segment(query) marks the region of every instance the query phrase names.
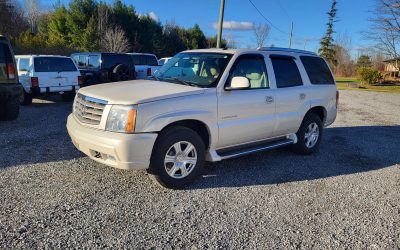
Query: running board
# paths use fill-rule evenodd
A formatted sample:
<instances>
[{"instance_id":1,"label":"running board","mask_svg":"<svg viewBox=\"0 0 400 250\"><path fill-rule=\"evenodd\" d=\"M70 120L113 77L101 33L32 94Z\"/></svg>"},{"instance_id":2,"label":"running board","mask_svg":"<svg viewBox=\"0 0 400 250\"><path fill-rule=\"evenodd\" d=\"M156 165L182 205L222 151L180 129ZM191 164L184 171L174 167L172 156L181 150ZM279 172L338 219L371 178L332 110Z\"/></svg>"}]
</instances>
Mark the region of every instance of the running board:
<instances>
[{"instance_id":1,"label":"running board","mask_svg":"<svg viewBox=\"0 0 400 250\"><path fill-rule=\"evenodd\" d=\"M279 140L265 143L256 145L246 146L243 147L238 149L226 150L218 150L217 152L219 156L220 156L222 160L241 156L257 152L271 150L277 148L282 147L296 143L295 142L295 141L291 139L285 139L287 138Z\"/></svg>"}]
</instances>

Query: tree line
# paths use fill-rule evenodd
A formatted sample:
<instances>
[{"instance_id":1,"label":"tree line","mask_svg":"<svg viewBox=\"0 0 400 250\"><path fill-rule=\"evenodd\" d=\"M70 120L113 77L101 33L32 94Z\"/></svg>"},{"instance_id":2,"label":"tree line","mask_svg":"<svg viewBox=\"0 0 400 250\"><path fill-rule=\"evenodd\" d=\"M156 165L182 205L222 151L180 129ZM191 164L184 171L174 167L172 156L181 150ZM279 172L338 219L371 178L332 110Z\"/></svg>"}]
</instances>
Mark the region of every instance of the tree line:
<instances>
[{"instance_id":1,"label":"tree line","mask_svg":"<svg viewBox=\"0 0 400 250\"><path fill-rule=\"evenodd\" d=\"M0 32L10 38L17 53L25 53L68 54L78 51L141 52L154 53L160 57L172 56L181 51L188 49L198 49L216 46L216 37L206 37L202 30L197 24L190 28L186 28L179 26L172 20L163 24L150 15L143 15L136 12L134 6L125 4L120 0L116 0L112 5L102 1L90 0L72 0L66 5L59 2L54 6L54 10L50 12L43 12L39 11L37 0L25 0L23 8L12 0L0 0ZM223 46L226 46L226 41L223 41Z\"/></svg>"}]
</instances>

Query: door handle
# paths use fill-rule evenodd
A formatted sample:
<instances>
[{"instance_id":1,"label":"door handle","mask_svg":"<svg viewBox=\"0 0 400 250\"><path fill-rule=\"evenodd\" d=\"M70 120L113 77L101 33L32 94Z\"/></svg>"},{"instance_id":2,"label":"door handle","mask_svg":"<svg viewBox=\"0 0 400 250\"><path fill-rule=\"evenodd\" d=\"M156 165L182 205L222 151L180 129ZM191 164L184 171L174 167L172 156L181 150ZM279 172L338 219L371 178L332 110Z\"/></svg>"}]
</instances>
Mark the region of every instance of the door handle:
<instances>
[{"instance_id":1,"label":"door handle","mask_svg":"<svg viewBox=\"0 0 400 250\"><path fill-rule=\"evenodd\" d=\"M305 93L301 93L299 96L300 100L304 100L306 98L306 94Z\"/></svg>"},{"instance_id":2,"label":"door handle","mask_svg":"<svg viewBox=\"0 0 400 250\"><path fill-rule=\"evenodd\" d=\"M266 96L266 99L265 100L267 104L273 103L274 101L274 100L273 96Z\"/></svg>"}]
</instances>

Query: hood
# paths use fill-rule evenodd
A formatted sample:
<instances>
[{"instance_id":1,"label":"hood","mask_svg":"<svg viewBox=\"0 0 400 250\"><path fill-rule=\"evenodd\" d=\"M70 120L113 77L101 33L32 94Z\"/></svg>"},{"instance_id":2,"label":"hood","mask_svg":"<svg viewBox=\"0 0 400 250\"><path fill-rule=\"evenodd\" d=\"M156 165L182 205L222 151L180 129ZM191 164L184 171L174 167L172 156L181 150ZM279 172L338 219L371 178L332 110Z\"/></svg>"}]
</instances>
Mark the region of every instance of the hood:
<instances>
[{"instance_id":1,"label":"hood","mask_svg":"<svg viewBox=\"0 0 400 250\"><path fill-rule=\"evenodd\" d=\"M95 85L83 88L79 90L81 94L103 100L108 101L108 104L126 104L124 105L136 104L183 96L198 94L202 94L205 90L201 88L166 82L149 80L132 80L134 81L115 82Z\"/></svg>"}]
</instances>

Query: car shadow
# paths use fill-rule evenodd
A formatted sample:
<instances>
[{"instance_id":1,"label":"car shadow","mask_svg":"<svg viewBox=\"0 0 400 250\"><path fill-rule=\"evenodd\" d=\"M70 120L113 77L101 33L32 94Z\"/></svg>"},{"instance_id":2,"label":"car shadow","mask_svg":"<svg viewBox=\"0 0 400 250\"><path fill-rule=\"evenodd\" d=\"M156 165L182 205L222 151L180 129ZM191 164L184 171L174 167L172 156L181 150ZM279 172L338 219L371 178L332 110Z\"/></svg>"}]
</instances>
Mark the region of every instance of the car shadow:
<instances>
[{"instance_id":1,"label":"car shadow","mask_svg":"<svg viewBox=\"0 0 400 250\"><path fill-rule=\"evenodd\" d=\"M268 152L263 152L238 158L223 161L216 163L207 163L205 171L200 180L191 185L189 189L200 189L230 187L239 187L261 185L277 184L291 182L313 180L337 176L361 173L386 168L400 163L400 126L362 126L358 127L335 127L325 129L324 137L319 150L312 155L297 155L288 150L279 149Z\"/></svg>"}]
</instances>

